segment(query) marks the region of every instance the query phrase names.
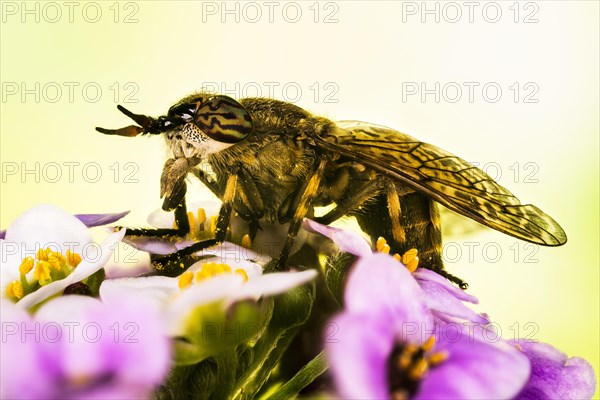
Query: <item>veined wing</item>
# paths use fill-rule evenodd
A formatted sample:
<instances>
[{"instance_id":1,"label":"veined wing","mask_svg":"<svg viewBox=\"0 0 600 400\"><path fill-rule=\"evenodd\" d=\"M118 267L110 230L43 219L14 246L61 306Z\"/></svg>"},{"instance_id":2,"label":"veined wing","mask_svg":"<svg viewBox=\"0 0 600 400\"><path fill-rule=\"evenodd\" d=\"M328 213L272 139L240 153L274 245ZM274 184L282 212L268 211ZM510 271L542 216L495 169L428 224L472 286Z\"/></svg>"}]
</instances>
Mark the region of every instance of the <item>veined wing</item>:
<instances>
[{"instance_id":1,"label":"veined wing","mask_svg":"<svg viewBox=\"0 0 600 400\"><path fill-rule=\"evenodd\" d=\"M412 137L389 128L357 121L341 121L336 123L339 128L330 135L318 138L316 144L319 148L338 153L368 166L430 197L452 210L499 231L526 241L542 245L555 246L564 244L567 239L565 232L556 221L537 207L530 204L523 205L513 194L481 170L462 159L436 146L421 142Z\"/></svg>"}]
</instances>

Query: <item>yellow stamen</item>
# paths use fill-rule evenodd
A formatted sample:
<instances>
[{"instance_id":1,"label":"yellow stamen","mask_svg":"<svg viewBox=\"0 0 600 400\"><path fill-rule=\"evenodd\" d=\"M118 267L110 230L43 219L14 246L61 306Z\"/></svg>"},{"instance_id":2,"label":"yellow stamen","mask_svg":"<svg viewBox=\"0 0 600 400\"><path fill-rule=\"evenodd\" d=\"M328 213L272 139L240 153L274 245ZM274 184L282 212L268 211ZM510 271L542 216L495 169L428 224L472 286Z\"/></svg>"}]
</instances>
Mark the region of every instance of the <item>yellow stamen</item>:
<instances>
[{"instance_id":1,"label":"yellow stamen","mask_svg":"<svg viewBox=\"0 0 600 400\"><path fill-rule=\"evenodd\" d=\"M66 260L68 264L74 268L79 265L79 264L82 260L82 257L77 253L71 252L70 249L67 249L66 256Z\"/></svg>"},{"instance_id":2,"label":"yellow stamen","mask_svg":"<svg viewBox=\"0 0 600 400\"><path fill-rule=\"evenodd\" d=\"M400 261L401 261L401 256L397 253L396 253L392 256L395 260Z\"/></svg>"},{"instance_id":3,"label":"yellow stamen","mask_svg":"<svg viewBox=\"0 0 600 400\"><path fill-rule=\"evenodd\" d=\"M402 262L407 268L411 273L415 271L417 269L419 260L418 255L417 257L418 251L415 249L410 249L402 255Z\"/></svg>"},{"instance_id":4,"label":"yellow stamen","mask_svg":"<svg viewBox=\"0 0 600 400\"><path fill-rule=\"evenodd\" d=\"M244 282L247 282L248 280L248 276L245 270L243 269L237 269L233 272L242 276L244 280Z\"/></svg>"},{"instance_id":5,"label":"yellow stamen","mask_svg":"<svg viewBox=\"0 0 600 400\"><path fill-rule=\"evenodd\" d=\"M242 237L241 241L241 245L242 247L250 249L252 244L252 241L249 235L247 234L246 234Z\"/></svg>"},{"instance_id":6,"label":"yellow stamen","mask_svg":"<svg viewBox=\"0 0 600 400\"><path fill-rule=\"evenodd\" d=\"M196 282L200 282L207 279L212 277L213 275L213 274L207 271L203 270L196 272Z\"/></svg>"},{"instance_id":7,"label":"yellow stamen","mask_svg":"<svg viewBox=\"0 0 600 400\"><path fill-rule=\"evenodd\" d=\"M522 346L520 344L516 343L514 343L513 346L518 350L522 352L523 350Z\"/></svg>"},{"instance_id":8,"label":"yellow stamen","mask_svg":"<svg viewBox=\"0 0 600 400\"><path fill-rule=\"evenodd\" d=\"M428 364L427 360L423 359L419 359L409 370L408 373L409 377L413 380L418 380L424 376L428 369Z\"/></svg>"},{"instance_id":9,"label":"yellow stamen","mask_svg":"<svg viewBox=\"0 0 600 400\"><path fill-rule=\"evenodd\" d=\"M398 366L402 369L407 369L410 365L411 364L413 355L416 353L419 348L418 346L409 343L406 346L403 350L398 360Z\"/></svg>"},{"instance_id":10,"label":"yellow stamen","mask_svg":"<svg viewBox=\"0 0 600 400\"><path fill-rule=\"evenodd\" d=\"M405 391L401 390L398 390L393 393L392 394L392 399L395 400L408 400L409 398L408 393Z\"/></svg>"},{"instance_id":11,"label":"yellow stamen","mask_svg":"<svg viewBox=\"0 0 600 400\"><path fill-rule=\"evenodd\" d=\"M6 293L7 297L15 299L21 299L23 296L23 288L21 284L18 280L15 280L7 285L6 289Z\"/></svg>"},{"instance_id":12,"label":"yellow stamen","mask_svg":"<svg viewBox=\"0 0 600 400\"><path fill-rule=\"evenodd\" d=\"M44 285L47 284L50 279L50 263L47 261L38 261L36 265L36 267L34 271L34 278L39 281L40 285Z\"/></svg>"},{"instance_id":13,"label":"yellow stamen","mask_svg":"<svg viewBox=\"0 0 600 400\"><path fill-rule=\"evenodd\" d=\"M433 353L429 358L429 363L432 367L438 365L444 361L448 359L449 355L446 351L439 351L441 352Z\"/></svg>"},{"instance_id":14,"label":"yellow stamen","mask_svg":"<svg viewBox=\"0 0 600 400\"><path fill-rule=\"evenodd\" d=\"M407 351L403 351L400 356L398 360L398 367L403 370L407 369L410 365L412 360L412 355L414 354Z\"/></svg>"},{"instance_id":15,"label":"yellow stamen","mask_svg":"<svg viewBox=\"0 0 600 400\"><path fill-rule=\"evenodd\" d=\"M427 352L431 350L435 344L435 338L434 336L430 336L422 346L421 346L424 352Z\"/></svg>"},{"instance_id":16,"label":"yellow stamen","mask_svg":"<svg viewBox=\"0 0 600 400\"><path fill-rule=\"evenodd\" d=\"M36 256L37 260L42 261L48 261L48 255L50 251L50 249L46 249L40 248L37 252Z\"/></svg>"},{"instance_id":17,"label":"yellow stamen","mask_svg":"<svg viewBox=\"0 0 600 400\"><path fill-rule=\"evenodd\" d=\"M30 272L33 268L34 264L34 259L29 256L24 258L20 265L19 270L20 274L25 275Z\"/></svg>"},{"instance_id":18,"label":"yellow stamen","mask_svg":"<svg viewBox=\"0 0 600 400\"><path fill-rule=\"evenodd\" d=\"M202 208L198 208L197 212L197 216L199 228L200 232L204 230L204 225L207 219L206 218L206 214L204 209Z\"/></svg>"},{"instance_id":19,"label":"yellow stamen","mask_svg":"<svg viewBox=\"0 0 600 400\"><path fill-rule=\"evenodd\" d=\"M196 232L196 223L194 213L190 211L188 211L187 214L188 221L192 234L195 230Z\"/></svg>"},{"instance_id":20,"label":"yellow stamen","mask_svg":"<svg viewBox=\"0 0 600 400\"><path fill-rule=\"evenodd\" d=\"M218 264L220 269L220 272L225 272L223 273L231 272L232 270L232 269L228 264L222 263L220 264Z\"/></svg>"},{"instance_id":21,"label":"yellow stamen","mask_svg":"<svg viewBox=\"0 0 600 400\"><path fill-rule=\"evenodd\" d=\"M189 271L185 271L179 278L178 281L178 285L180 289L190 286L194 277L193 273Z\"/></svg>"},{"instance_id":22,"label":"yellow stamen","mask_svg":"<svg viewBox=\"0 0 600 400\"><path fill-rule=\"evenodd\" d=\"M389 245L387 245L387 242L385 238L381 237L377 238L376 247L377 252L382 253L384 252L386 246L389 248ZM388 249L388 254L389 252L389 250Z\"/></svg>"},{"instance_id":23,"label":"yellow stamen","mask_svg":"<svg viewBox=\"0 0 600 400\"><path fill-rule=\"evenodd\" d=\"M57 257L55 254L55 253L51 253L48 257L48 264L49 262L51 268L55 270L59 271L61 270L61 266L60 257ZM61 256L60 253L57 253L60 256Z\"/></svg>"}]
</instances>

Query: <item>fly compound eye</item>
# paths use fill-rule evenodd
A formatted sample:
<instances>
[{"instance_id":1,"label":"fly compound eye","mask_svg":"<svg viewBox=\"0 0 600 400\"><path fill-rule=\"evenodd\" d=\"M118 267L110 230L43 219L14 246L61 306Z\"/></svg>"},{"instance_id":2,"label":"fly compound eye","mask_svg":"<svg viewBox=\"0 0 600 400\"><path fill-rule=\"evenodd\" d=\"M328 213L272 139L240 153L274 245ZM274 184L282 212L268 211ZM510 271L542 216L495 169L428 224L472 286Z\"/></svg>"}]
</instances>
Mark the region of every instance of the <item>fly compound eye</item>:
<instances>
[{"instance_id":1,"label":"fly compound eye","mask_svg":"<svg viewBox=\"0 0 600 400\"><path fill-rule=\"evenodd\" d=\"M236 143L241 141L247 137L252 130L252 121L249 113L242 105L230 97L220 95L209 98L206 102L202 103L196 112L194 121L197 127L209 137L213 140L225 143Z\"/></svg>"}]
</instances>

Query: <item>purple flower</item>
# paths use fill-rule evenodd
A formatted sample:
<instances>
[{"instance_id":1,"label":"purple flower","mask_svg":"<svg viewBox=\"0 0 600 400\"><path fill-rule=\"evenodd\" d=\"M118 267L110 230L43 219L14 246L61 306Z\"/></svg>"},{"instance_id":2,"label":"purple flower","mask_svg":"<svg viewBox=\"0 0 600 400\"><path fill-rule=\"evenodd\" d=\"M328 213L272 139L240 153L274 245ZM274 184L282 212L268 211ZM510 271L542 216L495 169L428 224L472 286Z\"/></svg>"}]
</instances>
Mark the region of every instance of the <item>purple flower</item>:
<instances>
[{"instance_id":1,"label":"purple flower","mask_svg":"<svg viewBox=\"0 0 600 400\"><path fill-rule=\"evenodd\" d=\"M443 321L450 322L460 319L479 324L486 324L490 321L487 316L474 312L462 302L478 303L477 298L456 287L443 277L432 271L424 268L419 268L414 271L413 275L425 295L425 301L429 309L431 309L435 317ZM354 232L320 224L308 219L304 222L305 229L325 236L332 240L341 251L350 253L360 258L370 256L374 253L364 238ZM390 268L404 268L403 264L397 261Z\"/></svg>"},{"instance_id":2,"label":"purple flower","mask_svg":"<svg viewBox=\"0 0 600 400\"><path fill-rule=\"evenodd\" d=\"M3 335L0 372L1 378L0 398L42 399L103 399L148 398L150 394L165 378L170 366L170 342L162 331L162 318L157 312L131 297L123 298L118 307L108 307L98 300L90 297L72 295L55 298L44 304L33 318L23 309L6 300L1 301Z\"/></svg>"},{"instance_id":3,"label":"purple flower","mask_svg":"<svg viewBox=\"0 0 600 400\"><path fill-rule=\"evenodd\" d=\"M585 359L578 357L568 358L565 354L548 344L525 340L510 341L529 358L531 366L531 375L526 385L516 398L522 400L569 399L591 399L597 386L593 368Z\"/></svg>"},{"instance_id":4,"label":"purple flower","mask_svg":"<svg viewBox=\"0 0 600 400\"><path fill-rule=\"evenodd\" d=\"M521 390L529 375L529 364L527 358L512 346L502 341L491 343L485 340L484 329L473 323L455 323L447 324L435 319L433 312L429 308L426 293L406 268L398 268L398 262L388 255L375 254L361 257L350 273L344 297L345 311L332 320L332 326L336 327L335 335L329 336L326 346L331 371L338 394L343 398L409 398L428 399L443 398L472 399L491 398L511 398Z\"/></svg>"}]
</instances>

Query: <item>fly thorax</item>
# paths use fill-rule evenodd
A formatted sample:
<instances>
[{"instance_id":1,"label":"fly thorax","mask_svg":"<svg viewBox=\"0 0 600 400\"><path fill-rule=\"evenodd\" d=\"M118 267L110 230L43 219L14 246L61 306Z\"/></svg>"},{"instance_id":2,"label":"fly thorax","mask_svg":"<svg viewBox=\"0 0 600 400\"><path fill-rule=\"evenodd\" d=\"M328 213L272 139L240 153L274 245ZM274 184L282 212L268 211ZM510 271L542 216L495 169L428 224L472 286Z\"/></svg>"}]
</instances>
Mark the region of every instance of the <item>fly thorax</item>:
<instances>
[{"instance_id":1,"label":"fly thorax","mask_svg":"<svg viewBox=\"0 0 600 400\"><path fill-rule=\"evenodd\" d=\"M235 143L227 143L215 140L206 135L202 130L192 123L183 124L178 130L171 131L167 133L166 138L167 142L176 158L181 157L190 158L194 157L203 158L211 154L217 153L233 145Z\"/></svg>"}]
</instances>

